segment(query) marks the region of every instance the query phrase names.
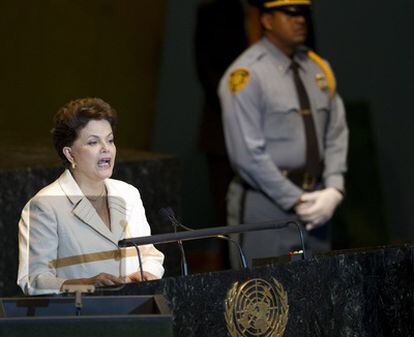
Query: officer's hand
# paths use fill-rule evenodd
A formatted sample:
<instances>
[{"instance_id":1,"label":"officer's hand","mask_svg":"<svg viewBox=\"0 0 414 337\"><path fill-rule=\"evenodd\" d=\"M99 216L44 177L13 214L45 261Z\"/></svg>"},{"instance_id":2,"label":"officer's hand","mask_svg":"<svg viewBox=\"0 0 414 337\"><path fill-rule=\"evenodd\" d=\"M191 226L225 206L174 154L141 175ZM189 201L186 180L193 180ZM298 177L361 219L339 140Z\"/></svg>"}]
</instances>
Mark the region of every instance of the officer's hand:
<instances>
[{"instance_id":1,"label":"officer's hand","mask_svg":"<svg viewBox=\"0 0 414 337\"><path fill-rule=\"evenodd\" d=\"M342 194L334 188L326 188L326 189L318 191L308 193L304 193L301 197L300 202L295 208L295 210L301 220L307 223L306 227L307 231L312 229L327 222L332 216L336 208L342 200L343 198Z\"/></svg>"}]
</instances>

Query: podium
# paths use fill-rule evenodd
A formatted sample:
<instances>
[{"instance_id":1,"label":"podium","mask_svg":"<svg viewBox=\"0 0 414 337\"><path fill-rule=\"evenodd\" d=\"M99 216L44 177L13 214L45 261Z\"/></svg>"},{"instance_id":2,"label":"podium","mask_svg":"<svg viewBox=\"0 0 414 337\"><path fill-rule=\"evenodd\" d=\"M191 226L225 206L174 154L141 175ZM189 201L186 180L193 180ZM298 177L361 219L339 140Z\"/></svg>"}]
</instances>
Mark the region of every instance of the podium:
<instances>
[{"instance_id":1,"label":"podium","mask_svg":"<svg viewBox=\"0 0 414 337\"><path fill-rule=\"evenodd\" d=\"M101 337L112 336L169 337L173 336L172 323L172 314L165 300L162 295L148 296L86 296L82 298L82 308L80 312L75 309L75 296L34 297L18 298L4 298L0 300L0 336L16 337L37 336L41 337L48 336L97 336Z\"/></svg>"},{"instance_id":2,"label":"podium","mask_svg":"<svg viewBox=\"0 0 414 337\"><path fill-rule=\"evenodd\" d=\"M128 285L120 293L125 294L163 294L170 304L174 314L174 336L183 337L223 337L244 336L240 334L229 334L226 316L226 300L235 283L241 285L258 278L272 284L274 279L282 285L288 301L288 315L285 329L282 334L268 335L247 330L245 336L271 337L347 337L352 336L399 337L414 336L414 245L402 245L331 252L306 260L287 262L275 262L247 270L235 271L225 271L190 275L186 277L168 278L161 280ZM252 324L257 316L253 315L239 316L244 321L251 319Z\"/></svg>"},{"instance_id":3,"label":"podium","mask_svg":"<svg viewBox=\"0 0 414 337\"><path fill-rule=\"evenodd\" d=\"M84 297L84 316L74 317L73 297L60 296L31 298L5 299L1 300L0 336L117 336L125 334L129 336L224 337L347 337L351 336L400 337L412 336L414 331L414 244L331 252L305 260L284 262L279 259L271 260L269 264L239 271L228 270L159 280L127 285L115 292L101 291ZM157 302L158 295L162 295L171 309L171 313L162 300ZM269 334L271 324L275 325L276 333ZM255 301L256 293L263 297L259 302ZM237 295L242 295L239 303ZM129 302L129 298L134 298L134 302ZM89 310L87 303L93 304Z\"/></svg>"}]
</instances>

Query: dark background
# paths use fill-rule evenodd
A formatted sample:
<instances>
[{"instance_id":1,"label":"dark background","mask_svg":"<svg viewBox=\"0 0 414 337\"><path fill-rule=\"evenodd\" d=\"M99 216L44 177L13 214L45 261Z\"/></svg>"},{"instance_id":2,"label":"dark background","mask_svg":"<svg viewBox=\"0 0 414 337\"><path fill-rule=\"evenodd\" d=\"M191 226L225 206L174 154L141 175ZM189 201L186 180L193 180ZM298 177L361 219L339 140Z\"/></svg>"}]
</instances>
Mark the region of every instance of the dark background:
<instances>
[{"instance_id":1,"label":"dark background","mask_svg":"<svg viewBox=\"0 0 414 337\"><path fill-rule=\"evenodd\" d=\"M414 72L412 63L414 48L411 39L414 5L408 1L400 0L390 3L383 1L359 1L319 0L314 2L313 10L316 48L319 54L329 60L337 76L338 88L348 108L348 120L351 134L348 181L347 186L348 192L346 201L339 211L335 222L334 235L335 248L357 247L412 240L414 236L412 204L412 193L414 182L412 177L413 157L411 153L411 126L414 120L411 104ZM194 32L197 1L186 0L170 0L166 21L166 31L160 81L159 99L152 150L178 154L182 160L184 173L183 188L183 219L190 224L208 225L214 221L206 177L205 160L196 147L197 128L199 124L202 94L196 80L192 39ZM176 78L180 78L180 86L174 86ZM181 36L178 49L175 36ZM181 125L186 125L185 133Z\"/></svg>"},{"instance_id":2,"label":"dark background","mask_svg":"<svg viewBox=\"0 0 414 337\"><path fill-rule=\"evenodd\" d=\"M0 2L0 37L2 46L0 56L0 127L1 147L12 150L15 146L26 148L28 156L42 146L51 146L49 132L53 115L58 108L70 99L87 96L98 96L110 102L119 112L120 122L116 137L117 147L147 150L176 155L181 161L182 175L181 218L185 224L197 228L210 226L216 222L208 180L205 155L197 147L203 98L203 94L196 74L194 44L198 0L150 0L144 1L122 0L72 0L4 1ZM316 0L313 7L316 50L329 60L337 76L338 88L346 103L351 137L346 200L336 215L334 230L334 249L360 247L414 240L412 196L414 181L412 177L413 160L411 140L414 112L412 107L414 46L411 41L414 4L409 0L383 1L364 1ZM205 251L219 249L215 242L192 248L195 255Z\"/></svg>"},{"instance_id":3,"label":"dark background","mask_svg":"<svg viewBox=\"0 0 414 337\"><path fill-rule=\"evenodd\" d=\"M153 125L153 118L158 87L159 68L164 30L166 0L139 1L131 0L92 0L88 1L76 0L48 0L32 1L18 0L14 1L0 0L0 39L1 43L0 64L0 128L1 142L25 144L28 148L42 144L49 145L53 116L59 107L71 99L88 96L101 97L111 103L120 113L120 122L116 141L120 147L149 148Z\"/></svg>"}]
</instances>

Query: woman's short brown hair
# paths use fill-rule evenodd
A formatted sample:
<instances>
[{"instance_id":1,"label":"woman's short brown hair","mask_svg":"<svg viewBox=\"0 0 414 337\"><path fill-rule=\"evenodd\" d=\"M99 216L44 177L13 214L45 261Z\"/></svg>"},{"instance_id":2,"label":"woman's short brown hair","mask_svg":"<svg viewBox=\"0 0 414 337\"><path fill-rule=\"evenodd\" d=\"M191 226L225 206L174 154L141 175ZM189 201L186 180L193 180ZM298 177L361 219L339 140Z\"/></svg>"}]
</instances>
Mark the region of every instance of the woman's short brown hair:
<instances>
[{"instance_id":1,"label":"woman's short brown hair","mask_svg":"<svg viewBox=\"0 0 414 337\"><path fill-rule=\"evenodd\" d=\"M107 120L113 129L115 128L117 121L117 113L110 105L100 98L83 98L71 101L59 109L54 118L54 127L52 130L53 142L56 150L66 166L68 166L69 162L63 153L63 148L67 146L72 146L74 142L77 138L81 129L91 120Z\"/></svg>"}]
</instances>

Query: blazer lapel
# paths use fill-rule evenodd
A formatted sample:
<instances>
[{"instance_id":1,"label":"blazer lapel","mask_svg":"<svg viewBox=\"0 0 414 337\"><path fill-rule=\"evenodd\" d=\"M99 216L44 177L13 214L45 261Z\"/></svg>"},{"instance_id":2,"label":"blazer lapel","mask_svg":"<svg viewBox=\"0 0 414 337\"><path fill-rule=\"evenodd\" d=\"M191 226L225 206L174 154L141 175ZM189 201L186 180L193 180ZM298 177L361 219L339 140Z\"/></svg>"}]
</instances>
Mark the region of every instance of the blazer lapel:
<instances>
[{"instance_id":1,"label":"blazer lapel","mask_svg":"<svg viewBox=\"0 0 414 337\"><path fill-rule=\"evenodd\" d=\"M117 240L115 240L113 234L105 224L97 213L95 209L86 197L83 197L77 205L73 208L73 212L78 218L91 227L97 232L103 236L116 244L117 244Z\"/></svg>"},{"instance_id":2,"label":"blazer lapel","mask_svg":"<svg viewBox=\"0 0 414 337\"><path fill-rule=\"evenodd\" d=\"M83 193L72 176L69 170L65 170L59 179L59 183L62 189L68 198L74 206L72 211L74 215L101 235L107 239L117 244L118 240L114 236L107 226L104 224L102 220L97 213L95 209Z\"/></svg>"},{"instance_id":3,"label":"blazer lapel","mask_svg":"<svg viewBox=\"0 0 414 337\"><path fill-rule=\"evenodd\" d=\"M126 200L122 197L120 192L116 190L115 186L113 186L112 181L108 179L105 181L108 193L108 204L110 212L112 234L114 238L117 242L125 237L125 232L128 223L127 219L130 212L128 205Z\"/></svg>"}]
</instances>

